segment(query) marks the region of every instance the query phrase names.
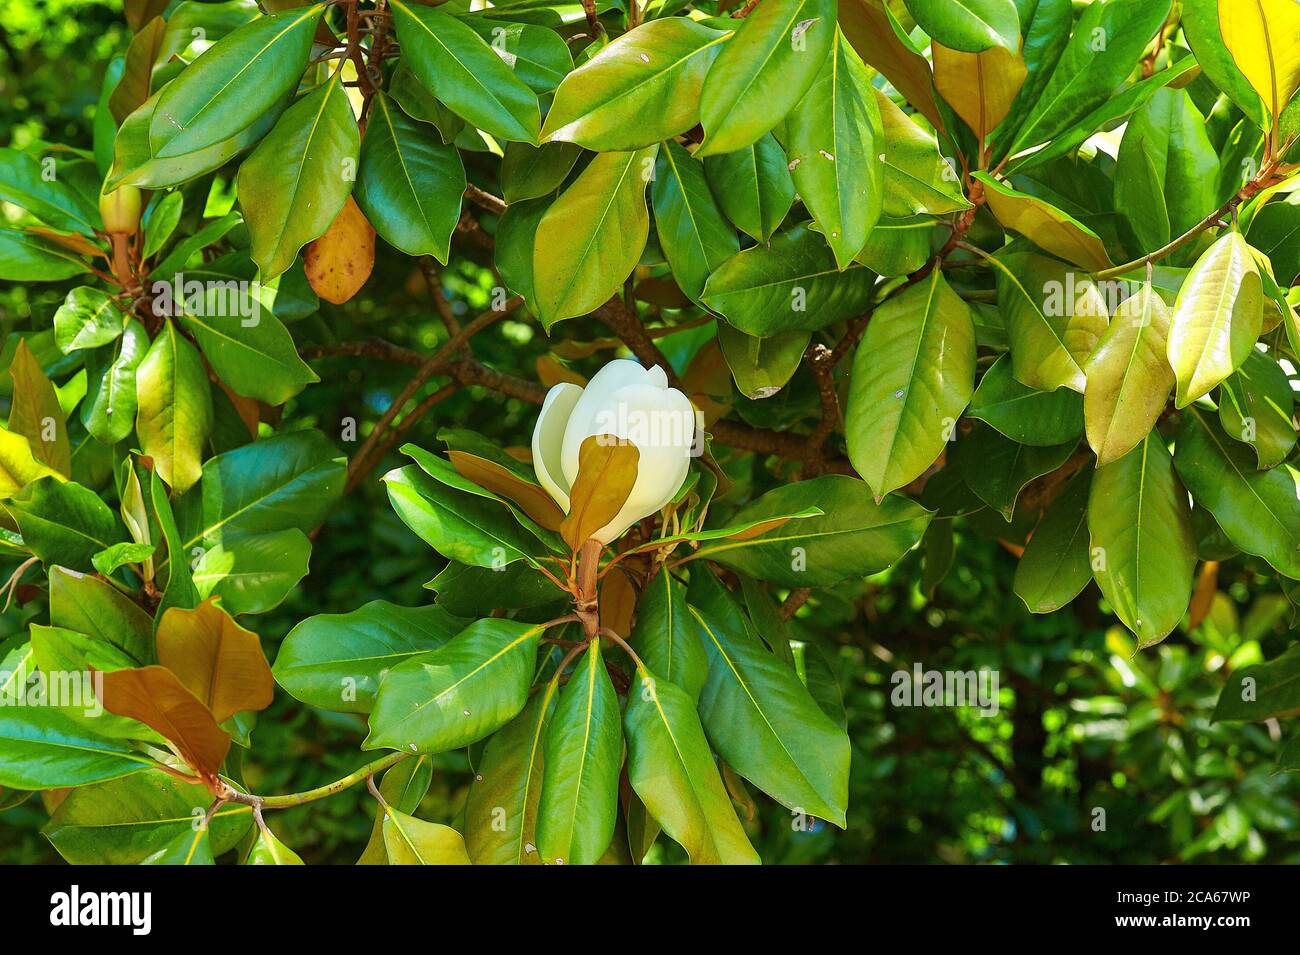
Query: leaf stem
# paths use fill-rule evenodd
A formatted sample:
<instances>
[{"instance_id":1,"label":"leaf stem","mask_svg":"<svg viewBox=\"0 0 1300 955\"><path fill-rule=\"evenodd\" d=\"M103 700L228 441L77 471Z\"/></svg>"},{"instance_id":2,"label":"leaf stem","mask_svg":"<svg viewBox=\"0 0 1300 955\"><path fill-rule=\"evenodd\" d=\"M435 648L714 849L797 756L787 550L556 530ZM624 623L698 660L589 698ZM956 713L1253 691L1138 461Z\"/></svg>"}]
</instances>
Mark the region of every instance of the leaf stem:
<instances>
[{"instance_id":1,"label":"leaf stem","mask_svg":"<svg viewBox=\"0 0 1300 955\"><path fill-rule=\"evenodd\" d=\"M220 801L241 803L261 810L289 808L320 800L339 793L387 769L408 757L409 753L399 751L391 753L364 765L352 773L330 783L303 792L274 796L264 796L242 793L227 785L218 797Z\"/></svg>"}]
</instances>

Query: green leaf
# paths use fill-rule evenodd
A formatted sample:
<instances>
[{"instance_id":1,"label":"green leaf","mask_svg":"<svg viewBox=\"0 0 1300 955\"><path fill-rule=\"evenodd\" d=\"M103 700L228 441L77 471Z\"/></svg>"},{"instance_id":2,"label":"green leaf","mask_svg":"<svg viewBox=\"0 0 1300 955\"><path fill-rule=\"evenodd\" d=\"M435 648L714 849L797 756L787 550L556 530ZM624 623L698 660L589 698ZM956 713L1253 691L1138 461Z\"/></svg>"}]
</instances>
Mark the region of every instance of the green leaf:
<instances>
[{"instance_id":1,"label":"green leaf","mask_svg":"<svg viewBox=\"0 0 1300 955\"><path fill-rule=\"evenodd\" d=\"M279 605L307 573L312 543L300 529L288 529L243 537L205 549L193 568L192 575L200 600L214 595L221 598L223 607L232 615L265 612Z\"/></svg>"},{"instance_id":2,"label":"green leaf","mask_svg":"<svg viewBox=\"0 0 1300 955\"><path fill-rule=\"evenodd\" d=\"M129 743L100 736L54 706L21 706L9 701L0 711L0 785L15 789L38 790L78 786L126 776L153 765L153 760L135 751ZM94 701L84 701L88 708Z\"/></svg>"},{"instance_id":3,"label":"green leaf","mask_svg":"<svg viewBox=\"0 0 1300 955\"><path fill-rule=\"evenodd\" d=\"M207 830L200 827L191 827L192 831L180 834L157 850L138 862L142 865L215 865Z\"/></svg>"},{"instance_id":4,"label":"green leaf","mask_svg":"<svg viewBox=\"0 0 1300 955\"><path fill-rule=\"evenodd\" d=\"M56 343L64 354L77 350L97 347L110 343L122 335L126 318L111 297L101 290L91 287L82 286L72 289L53 317Z\"/></svg>"},{"instance_id":5,"label":"green leaf","mask_svg":"<svg viewBox=\"0 0 1300 955\"><path fill-rule=\"evenodd\" d=\"M720 776L696 711L694 697L668 680L655 677L645 669L637 669L638 679L631 689L624 722L628 746L628 782L666 833L686 849L692 864L756 864L760 861L741 825Z\"/></svg>"},{"instance_id":6,"label":"green leaf","mask_svg":"<svg viewBox=\"0 0 1300 955\"><path fill-rule=\"evenodd\" d=\"M983 185L990 210L1002 225L1023 235L1043 250L1092 272L1105 270L1113 265L1100 237L1091 229L1068 214L1039 197L1017 191L999 182L984 172L976 172L972 177Z\"/></svg>"},{"instance_id":7,"label":"green leaf","mask_svg":"<svg viewBox=\"0 0 1300 955\"><path fill-rule=\"evenodd\" d=\"M729 35L680 16L648 21L613 40L566 77L557 90L541 133L542 142L569 141L595 151L627 151L639 149L688 131L700 122L700 91L708 72Z\"/></svg>"},{"instance_id":8,"label":"green leaf","mask_svg":"<svg viewBox=\"0 0 1300 955\"><path fill-rule=\"evenodd\" d=\"M1268 109L1242 73L1224 43L1219 21L1220 0L1182 0L1181 26L1198 65L1212 85L1227 95L1238 108L1242 110L1254 125L1262 129L1269 127Z\"/></svg>"},{"instance_id":9,"label":"green leaf","mask_svg":"<svg viewBox=\"0 0 1300 955\"><path fill-rule=\"evenodd\" d=\"M1077 441L1071 440L1059 445L1044 447L1026 446L1008 438L990 427L979 425L955 443L950 453L950 461L959 467L963 480L980 499L1000 513L1007 522L1012 521L1018 496L1031 481L1060 467L1074 450Z\"/></svg>"},{"instance_id":10,"label":"green leaf","mask_svg":"<svg viewBox=\"0 0 1300 955\"><path fill-rule=\"evenodd\" d=\"M407 255L433 255L445 265L449 252L451 235L459 218L466 178L458 149L438 142L427 126L408 117L382 92L373 99L366 132L361 149L360 172L353 197L381 237Z\"/></svg>"},{"instance_id":11,"label":"green leaf","mask_svg":"<svg viewBox=\"0 0 1300 955\"><path fill-rule=\"evenodd\" d=\"M833 585L842 580L873 574L889 566L920 541L932 513L905 497L892 495L877 503L867 483L844 475L828 475L778 487L737 511L733 520L740 523L787 515L815 503L825 514L787 523L753 539L723 540L700 547L695 556L713 560L758 579L792 587Z\"/></svg>"},{"instance_id":12,"label":"green leaf","mask_svg":"<svg viewBox=\"0 0 1300 955\"><path fill-rule=\"evenodd\" d=\"M260 279L266 283L291 268L301 247L324 234L345 203L353 188L351 171L356 169L361 137L339 73L333 77L296 101L282 115L275 126L240 167L236 182L239 201L251 239L251 256L260 269Z\"/></svg>"},{"instance_id":13,"label":"green leaf","mask_svg":"<svg viewBox=\"0 0 1300 955\"><path fill-rule=\"evenodd\" d=\"M1205 395L1237 369L1250 353L1260 334L1263 318L1262 282L1257 264L1244 238L1237 231L1229 231L1214 243L1198 260L1186 277L1175 303L1168 340L1167 355L1176 377L1176 406L1181 409Z\"/></svg>"},{"instance_id":14,"label":"green leaf","mask_svg":"<svg viewBox=\"0 0 1300 955\"><path fill-rule=\"evenodd\" d=\"M1099 467L1118 460L1140 444L1155 425L1164 409L1174 384L1174 375L1165 355L1170 324L1170 310L1150 285L1145 285L1119 305L1113 320L1084 366L1087 382L1084 399L1084 415L1089 443L1097 455Z\"/></svg>"},{"instance_id":15,"label":"green leaf","mask_svg":"<svg viewBox=\"0 0 1300 955\"><path fill-rule=\"evenodd\" d=\"M703 162L707 180L722 209L733 224L757 241L766 242L781 224L792 206L795 193L786 155L773 135L768 133L749 145L734 151L705 158Z\"/></svg>"},{"instance_id":16,"label":"green leaf","mask_svg":"<svg viewBox=\"0 0 1300 955\"><path fill-rule=\"evenodd\" d=\"M751 145L780 122L811 87L830 50L836 29L836 9L834 0L773 0L755 6L720 52L704 80L699 106L705 137L696 155L705 156L731 152Z\"/></svg>"},{"instance_id":17,"label":"green leaf","mask_svg":"<svg viewBox=\"0 0 1300 955\"><path fill-rule=\"evenodd\" d=\"M346 614L320 614L307 618L292 629L282 643L272 672L280 686L300 701L331 711L370 713L383 674L399 664L442 647L471 623L436 606L409 608L376 599Z\"/></svg>"},{"instance_id":18,"label":"green leaf","mask_svg":"<svg viewBox=\"0 0 1300 955\"><path fill-rule=\"evenodd\" d=\"M533 249L534 277L539 316L548 329L561 320L587 314L617 294L639 261L648 236L649 217L645 199L646 184L651 177L657 146L638 151L599 153L542 216L537 228Z\"/></svg>"},{"instance_id":19,"label":"green leaf","mask_svg":"<svg viewBox=\"0 0 1300 955\"><path fill-rule=\"evenodd\" d=\"M1010 156L1049 141L1109 99L1117 88L1132 72L1147 45L1167 19L1171 0L1110 0L1110 2L1089 4L1076 23L1073 33L1044 88L1025 118L1008 150Z\"/></svg>"},{"instance_id":20,"label":"green leaf","mask_svg":"<svg viewBox=\"0 0 1300 955\"><path fill-rule=\"evenodd\" d=\"M1194 405L1185 411L1175 446L1177 471L1198 505L1209 511L1231 543L1241 550L1260 557L1285 576L1300 580L1300 472L1285 463L1266 471L1257 470L1253 456L1244 446L1228 437L1206 412Z\"/></svg>"},{"instance_id":21,"label":"green leaf","mask_svg":"<svg viewBox=\"0 0 1300 955\"><path fill-rule=\"evenodd\" d=\"M249 314L241 306L231 308L236 294L227 289L207 287L203 304L197 309L186 307L177 311L180 322L196 339L204 355L222 380L238 394L275 406L283 404L319 378L299 357L291 335L273 314L264 314L255 300Z\"/></svg>"},{"instance_id":22,"label":"green leaf","mask_svg":"<svg viewBox=\"0 0 1300 955\"><path fill-rule=\"evenodd\" d=\"M464 841L459 832L449 827L424 821L388 807L383 823L383 835L390 865L470 865Z\"/></svg>"},{"instance_id":23,"label":"green leaf","mask_svg":"<svg viewBox=\"0 0 1300 955\"><path fill-rule=\"evenodd\" d=\"M933 134L926 131L883 94L876 91L876 101L880 113L884 137L883 212L891 216L911 216L919 213L942 214L965 210L971 206L961 190L961 180L955 166L943 157Z\"/></svg>"},{"instance_id":24,"label":"green leaf","mask_svg":"<svg viewBox=\"0 0 1300 955\"><path fill-rule=\"evenodd\" d=\"M868 70L841 34L836 30L831 49L812 85L787 118L782 139L788 152L795 187L831 247L840 268L847 268L862 249L881 214L883 171L878 159L885 142L880 113Z\"/></svg>"},{"instance_id":25,"label":"green leaf","mask_svg":"<svg viewBox=\"0 0 1300 955\"><path fill-rule=\"evenodd\" d=\"M186 784L160 771L151 771L76 789L57 807L43 831L63 858L71 864L98 864L125 865L138 864L181 838L195 838L195 820L200 820L213 799L203 784ZM208 831L212 854L219 856L233 849L252 824L251 807L228 802L213 815Z\"/></svg>"},{"instance_id":26,"label":"green leaf","mask_svg":"<svg viewBox=\"0 0 1300 955\"><path fill-rule=\"evenodd\" d=\"M1159 433L1152 433L1137 447L1112 464L1097 469L1092 479L1088 508L1088 522L1094 579L1117 616L1138 637L1140 649L1162 641L1178 624L1190 604L1197 553L1187 494L1175 474L1172 460Z\"/></svg>"},{"instance_id":27,"label":"green leaf","mask_svg":"<svg viewBox=\"0 0 1300 955\"><path fill-rule=\"evenodd\" d=\"M1070 603L1092 579L1087 518L1092 469L1088 467L1077 474L1047 510L1036 527L1018 563L1012 588L1032 613L1050 613Z\"/></svg>"},{"instance_id":28,"label":"green leaf","mask_svg":"<svg viewBox=\"0 0 1300 955\"><path fill-rule=\"evenodd\" d=\"M739 242L734 230L724 217L709 188L703 164L691 157L683 147L672 141L666 141L659 152L652 191L656 228L661 246L679 286L692 300L698 300L711 273L727 259L739 251Z\"/></svg>"},{"instance_id":29,"label":"green leaf","mask_svg":"<svg viewBox=\"0 0 1300 955\"><path fill-rule=\"evenodd\" d=\"M1270 202L1257 210L1250 223L1247 238L1252 247L1268 258L1273 268L1278 285L1289 288L1300 274L1300 242L1296 241L1300 233L1300 196L1294 193L1285 201Z\"/></svg>"},{"instance_id":30,"label":"green leaf","mask_svg":"<svg viewBox=\"0 0 1300 955\"><path fill-rule=\"evenodd\" d=\"M0 228L0 280L24 282L57 281L74 277L90 271L87 264L73 253L46 241L30 233L7 228Z\"/></svg>"},{"instance_id":31,"label":"green leaf","mask_svg":"<svg viewBox=\"0 0 1300 955\"><path fill-rule=\"evenodd\" d=\"M899 23L889 3L884 0L844 0L837 5L838 24L864 61L885 76L910 104L927 119L933 128L944 128L944 119L936 101L930 64Z\"/></svg>"},{"instance_id":32,"label":"green leaf","mask_svg":"<svg viewBox=\"0 0 1300 955\"><path fill-rule=\"evenodd\" d=\"M1029 252L1003 252L988 259L996 274L997 297L1010 341L1014 377L1026 386L1049 392L1064 386L1083 394L1087 380L1082 366L1109 325L1105 304L1095 284L1060 261Z\"/></svg>"},{"instance_id":33,"label":"green leaf","mask_svg":"<svg viewBox=\"0 0 1300 955\"><path fill-rule=\"evenodd\" d=\"M101 224L96 207L60 174L57 159L42 161L16 149L0 147L0 200L20 207L52 228L93 236Z\"/></svg>"},{"instance_id":34,"label":"green leaf","mask_svg":"<svg viewBox=\"0 0 1300 955\"><path fill-rule=\"evenodd\" d=\"M27 486L23 491L6 501L4 507L16 524L26 547L49 567L56 564L85 571L93 570L92 559L94 555L122 539L122 531L115 515L95 492L81 485L54 477L43 477Z\"/></svg>"},{"instance_id":35,"label":"green leaf","mask_svg":"<svg viewBox=\"0 0 1300 955\"><path fill-rule=\"evenodd\" d=\"M150 259L160 252L179 224L183 209L183 193L175 191L164 195L149 207L142 222L142 230L144 234L144 245L140 254L142 259Z\"/></svg>"},{"instance_id":36,"label":"green leaf","mask_svg":"<svg viewBox=\"0 0 1300 955\"><path fill-rule=\"evenodd\" d=\"M1115 206L1121 213L1136 239L1135 252L1153 252L1193 228L1218 206L1216 187L1220 174L1220 162L1207 133L1206 122L1186 90L1157 89L1148 102L1130 118L1121 143L1115 169Z\"/></svg>"},{"instance_id":37,"label":"green leaf","mask_svg":"<svg viewBox=\"0 0 1300 955\"><path fill-rule=\"evenodd\" d=\"M385 772L378 786L380 794L390 807L408 814L414 813L428 791L432 780L432 761L430 757L421 755L401 761ZM383 837L383 822L386 814L380 809L375 818L370 839L357 864L362 865L388 865L388 856Z\"/></svg>"},{"instance_id":38,"label":"green leaf","mask_svg":"<svg viewBox=\"0 0 1300 955\"><path fill-rule=\"evenodd\" d=\"M106 576L110 576L123 566L140 563L153 555L156 545L125 542L112 545L96 554L92 559L92 564L96 571Z\"/></svg>"},{"instance_id":39,"label":"green leaf","mask_svg":"<svg viewBox=\"0 0 1300 955\"><path fill-rule=\"evenodd\" d=\"M618 810L619 771L624 750L618 699L603 662L600 639L594 639L575 667L573 675L560 694L553 717L545 731L543 781L537 819L537 848L545 864L587 865L596 863L607 850L614 833Z\"/></svg>"},{"instance_id":40,"label":"green leaf","mask_svg":"<svg viewBox=\"0 0 1300 955\"><path fill-rule=\"evenodd\" d=\"M149 145L159 158L178 157L210 147L241 132L295 88L305 66L316 27L324 8L316 5L259 18L219 40L162 91L149 124Z\"/></svg>"},{"instance_id":41,"label":"green leaf","mask_svg":"<svg viewBox=\"0 0 1300 955\"><path fill-rule=\"evenodd\" d=\"M1295 4L1262 0L1249 0L1244 3L1219 5L1218 18L1222 40L1239 69L1275 120L1280 117L1300 85L1300 49L1295 40L1300 34L1300 11Z\"/></svg>"},{"instance_id":42,"label":"green leaf","mask_svg":"<svg viewBox=\"0 0 1300 955\"><path fill-rule=\"evenodd\" d=\"M179 334L174 323L168 319L136 368L136 430L143 453L151 457L160 476L178 493L188 490L202 474L202 452L212 425L212 402L208 379L198 350Z\"/></svg>"},{"instance_id":43,"label":"green leaf","mask_svg":"<svg viewBox=\"0 0 1300 955\"><path fill-rule=\"evenodd\" d=\"M250 850L246 863L250 865L304 865L303 860L276 837L267 827L260 831L257 839Z\"/></svg>"},{"instance_id":44,"label":"green leaf","mask_svg":"<svg viewBox=\"0 0 1300 955\"><path fill-rule=\"evenodd\" d=\"M952 49L970 53L977 53L996 46L1017 53L1020 46L1020 20L1014 0L906 0L908 10L912 13L920 27L936 41Z\"/></svg>"},{"instance_id":45,"label":"green leaf","mask_svg":"<svg viewBox=\"0 0 1300 955\"><path fill-rule=\"evenodd\" d=\"M192 581L189 553L182 545L180 535L165 487L155 468L149 471L150 491L150 501L166 546L168 558L159 565L157 570L167 567L167 581L163 596L156 610L156 615L159 619L166 610L174 606L189 610L199 603L197 589ZM174 554L177 560L171 559Z\"/></svg>"},{"instance_id":46,"label":"green leaf","mask_svg":"<svg viewBox=\"0 0 1300 955\"><path fill-rule=\"evenodd\" d=\"M549 27L530 23L504 23L490 16L468 17L463 21L483 38L517 77L536 93L547 93L554 90L574 68L573 59L564 37Z\"/></svg>"},{"instance_id":47,"label":"green leaf","mask_svg":"<svg viewBox=\"0 0 1300 955\"><path fill-rule=\"evenodd\" d=\"M786 807L846 827L850 746L846 732L822 712L792 668L772 655L737 622L740 611L716 581L708 590L708 601L699 602L693 593L690 611L700 626L709 657L709 674L699 702L700 718L712 744L730 767Z\"/></svg>"},{"instance_id":48,"label":"green leaf","mask_svg":"<svg viewBox=\"0 0 1300 955\"><path fill-rule=\"evenodd\" d=\"M1276 658L1251 666L1236 670L1229 674L1215 708L1213 720L1260 721L1272 718L1293 716L1300 708L1300 644L1294 644Z\"/></svg>"},{"instance_id":49,"label":"green leaf","mask_svg":"<svg viewBox=\"0 0 1300 955\"><path fill-rule=\"evenodd\" d=\"M966 411L966 416L984 421L1006 436L1019 444L1044 447L1058 445L1079 437L1084 428L1084 398L1075 392L1063 387L1050 392L1039 391L1018 383L1012 372L1012 357L1003 355L984 373Z\"/></svg>"},{"instance_id":50,"label":"green leaf","mask_svg":"<svg viewBox=\"0 0 1300 955\"><path fill-rule=\"evenodd\" d=\"M558 680L551 680L537 689L523 710L509 723L488 740L470 786L465 808L465 836L468 853L475 864L539 864L541 860L536 843L537 812L541 796L544 759L544 734L556 704Z\"/></svg>"},{"instance_id":51,"label":"green leaf","mask_svg":"<svg viewBox=\"0 0 1300 955\"><path fill-rule=\"evenodd\" d=\"M419 82L442 103L480 129L502 140L537 143L540 124L540 112L536 95L471 27L454 17L435 9L394 0L392 5L394 24L404 55Z\"/></svg>"},{"instance_id":52,"label":"green leaf","mask_svg":"<svg viewBox=\"0 0 1300 955\"><path fill-rule=\"evenodd\" d=\"M26 340L19 340L8 370L13 387L7 425L10 430L27 438L33 456L63 476L71 476L71 451L65 411L59 393L33 354Z\"/></svg>"},{"instance_id":53,"label":"green leaf","mask_svg":"<svg viewBox=\"0 0 1300 955\"><path fill-rule=\"evenodd\" d=\"M661 675L694 699L698 697L707 676L707 657L697 629L687 611L685 588L669 572L661 571L649 582L638 601L636 622L629 641L650 671Z\"/></svg>"},{"instance_id":54,"label":"green leaf","mask_svg":"<svg viewBox=\"0 0 1300 955\"><path fill-rule=\"evenodd\" d=\"M845 426L850 460L878 498L914 480L937 459L955 432L957 422L973 394L976 350L974 328L967 304L951 290L938 268L927 279L890 298L874 312L855 356L851 387L845 412Z\"/></svg>"},{"instance_id":55,"label":"green leaf","mask_svg":"<svg viewBox=\"0 0 1300 955\"><path fill-rule=\"evenodd\" d=\"M720 321L717 327L717 340L737 388L749 399L761 399L770 397L778 392L788 383L800 366L811 337L811 333L803 331L785 332L763 338L748 335Z\"/></svg>"},{"instance_id":56,"label":"green leaf","mask_svg":"<svg viewBox=\"0 0 1300 955\"><path fill-rule=\"evenodd\" d=\"M567 142L553 142L540 147L524 143L508 143L505 148L500 171L503 198L510 205L526 200L540 198L553 192L563 183L583 152L582 148Z\"/></svg>"},{"instance_id":57,"label":"green leaf","mask_svg":"<svg viewBox=\"0 0 1300 955\"><path fill-rule=\"evenodd\" d=\"M743 250L723 263L708 279L701 300L711 310L724 316L731 325L747 334L763 337L794 330L813 331L864 312L870 301L875 277L867 270L856 264L841 272L824 239L803 225L775 235L769 243Z\"/></svg>"},{"instance_id":58,"label":"green leaf","mask_svg":"<svg viewBox=\"0 0 1300 955\"><path fill-rule=\"evenodd\" d=\"M882 216L870 233L866 244L856 257L859 262L878 275L885 277L899 277L918 271L932 255L932 239L938 221L928 216L896 218Z\"/></svg>"},{"instance_id":59,"label":"green leaf","mask_svg":"<svg viewBox=\"0 0 1300 955\"><path fill-rule=\"evenodd\" d=\"M1292 421L1294 399L1289 379L1275 359L1257 350L1253 350L1235 373L1222 384L1219 395L1219 420L1227 434L1253 447L1260 469L1272 468L1282 463L1296 445L1297 437Z\"/></svg>"},{"instance_id":60,"label":"green leaf","mask_svg":"<svg viewBox=\"0 0 1300 955\"><path fill-rule=\"evenodd\" d=\"M49 574L49 595L50 621L55 626L91 636L119 649L139 664L153 663L153 620L135 602L111 585L90 575L79 573L64 567L52 567Z\"/></svg>"},{"instance_id":61,"label":"green leaf","mask_svg":"<svg viewBox=\"0 0 1300 955\"><path fill-rule=\"evenodd\" d=\"M472 624L440 648L400 664L383 675L370 717L370 730L362 749L390 748L413 752L438 753L460 748L488 736L509 722L527 702L541 627L492 617Z\"/></svg>"}]
</instances>

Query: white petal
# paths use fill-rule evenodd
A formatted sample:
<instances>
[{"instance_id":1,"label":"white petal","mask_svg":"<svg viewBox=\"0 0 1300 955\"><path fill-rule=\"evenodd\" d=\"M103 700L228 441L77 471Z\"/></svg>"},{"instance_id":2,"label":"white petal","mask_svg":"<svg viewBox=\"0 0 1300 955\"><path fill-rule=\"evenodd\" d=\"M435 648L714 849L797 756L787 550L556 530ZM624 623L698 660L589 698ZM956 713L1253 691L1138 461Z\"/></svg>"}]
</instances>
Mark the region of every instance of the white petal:
<instances>
[{"instance_id":1,"label":"white petal","mask_svg":"<svg viewBox=\"0 0 1300 955\"><path fill-rule=\"evenodd\" d=\"M564 436L560 460L565 477L570 487L576 478L578 467L579 451L583 440L592 434L615 433L606 416L601 413L610 410L612 396L622 387L646 382L648 372L637 361L617 359L609 362L590 380L569 417L569 424Z\"/></svg>"},{"instance_id":2,"label":"white petal","mask_svg":"<svg viewBox=\"0 0 1300 955\"><path fill-rule=\"evenodd\" d=\"M572 483L566 479L560 463L565 431L574 407L583 395L583 389L576 384L565 382L553 386L546 395L534 429L532 440L532 451L534 468L540 483L567 514L570 505L569 492Z\"/></svg>"}]
</instances>

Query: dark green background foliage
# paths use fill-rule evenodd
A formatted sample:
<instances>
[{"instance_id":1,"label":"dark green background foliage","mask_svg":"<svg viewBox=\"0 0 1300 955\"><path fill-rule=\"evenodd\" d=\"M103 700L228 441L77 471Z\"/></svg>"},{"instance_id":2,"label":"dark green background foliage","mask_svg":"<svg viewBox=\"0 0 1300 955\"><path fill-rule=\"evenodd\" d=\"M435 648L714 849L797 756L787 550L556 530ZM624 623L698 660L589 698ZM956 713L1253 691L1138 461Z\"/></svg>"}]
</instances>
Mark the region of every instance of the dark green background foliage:
<instances>
[{"instance_id":1,"label":"dark green background foliage","mask_svg":"<svg viewBox=\"0 0 1300 955\"><path fill-rule=\"evenodd\" d=\"M1040 497L1004 516L952 476L961 465L959 450L920 500L940 510L920 545L885 572L815 590L790 624L791 637L834 671L852 748L846 831L817 820L810 831L791 825L791 812L738 779L731 790L752 843L765 863L1185 862L1300 862L1300 777L1278 770L1280 749L1297 735L1293 723L1212 720L1220 696L1244 667L1279 657L1291 647L1300 591L1260 557L1239 553L1199 507L1193 515L1200 560L1217 562L1192 628L1183 620L1166 639L1142 649L1092 582L1060 611L1031 615L1014 585L1021 547L1041 515ZM91 151L105 76L131 39L119 5L63 0L0 0L0 142L23 151L51 142ZM287 632L310 615L349 612L374 599L414 607L432 600L424 585L447 564L395 515L379 476L410 461L393 450L334 509L312 542L311 571L278 607L249 621L273 662ZM490 307L495 284L491 251L458 232L445 267L378 242L373 274L360 293L341 306L323 302L290 325L300 350L377 339L429 356L449 337L434 295L463 323ZM252 748L235 747L231 757L249 792L298 793L342 777L358 767L367 718L308 706L278 688L272 705L257 715ZM376 356L312 355L318 381L287 401L276 418L290 430L318 428L347 455L340 422L354 418L363 437L402 389L408 370ZM1087 162L1055 158L1015 187L1059 204L1108 248L1145 254L1192 226L1172 210L1169 232L1150 240L1148 211L1110 204L1116 162L1100 154ZM521 313L498 322L472 339L473 357L488 367L529 381L550 380L558 363L588 377L616 352L562 347L609 338L610 327L593 315L570 318L548 338L541 323ZM307 863L352 864L371 839L375 803L361 785L328 799L273 813L271 827ZM482 386L461 387L402 436L422 448L440 448L438 430L449 425L475 430L504 448L528 445L538 406ZM996 670L1000 676L999 710L893 706L891 675L917 662L929 670ZM723 372L732 421L804 435L816 424L820 399L813 371L803 362L778 396L761 401L744 398ZM75 280L47 283L0 282L0 369L11 362L20 334L48 329ZM60 795L30 796L0 789L0 863L53 862L59 857L41 831ZM712 507L719 523L761 494L794 480L798 462L769 459L716 442L713 451L733 485ZM460 828L478 746L433 756L432 787L412 815ZM1200 73L1185 87L1225 171L1257 147L1241 144L1243 115ZM48 617L42 575L32 572L0 619L0 659ZM997 294L989 275L947 276L975 306L982 381L1006 341L985 325ZM228 209L236 163L185 186L181 236L197 230L204 209ZM659 304L679 322L685 293L735 322L722 292L702 286L716 260L701 273L673 265L678 283ZM656 341L681 376L714 332L706 323ZM501 196L500 157L462 147L468 181ZM652 231L639 273L644 300L654 301L653 283L670 277ZM999 223L984 209L964 227L971 242L992 250L1002 243ZM926 16L936 3L889 4L906 27L945 28ZM1166 69L1188 54L1185 35L1173 28L1154 68ZM685 863L685 851L661 835L648 861ZM835 432L828 447L861 468L869 458ZM960 424L962 439L991 432L973 407ZM978 138L944 105L944 114L972 155ZM884 493L912 482L882 471L871 484ZM617 34L624 6L601 3L602 16ZM474 208L481 229L498 237L499 216ZM251 244L242 224L223 240L237 252ZM1284 331L1264 336L1274 356L1289 353ZM1181 251L1175 264L1185 271L1209 243ZM0 581L22 561L0 551ZM965 474L998 468L992 456L966 465ZM948 45L989 45L955 30ZM658 168L687 154L661 146ZM85 466L111 489L108 464ZM845 360L840 394L854 414ZM1288 244L1273 247L1275 270L1283 270ZM702 104L705 132L721 104ZM1036 475L1061 466L1074 443ZM800 130L785 128L785 146L800 142ZM287 278L308 294L299 271ZM581 33L580 17L561 34Z\"/></svg>"}]
</instances>

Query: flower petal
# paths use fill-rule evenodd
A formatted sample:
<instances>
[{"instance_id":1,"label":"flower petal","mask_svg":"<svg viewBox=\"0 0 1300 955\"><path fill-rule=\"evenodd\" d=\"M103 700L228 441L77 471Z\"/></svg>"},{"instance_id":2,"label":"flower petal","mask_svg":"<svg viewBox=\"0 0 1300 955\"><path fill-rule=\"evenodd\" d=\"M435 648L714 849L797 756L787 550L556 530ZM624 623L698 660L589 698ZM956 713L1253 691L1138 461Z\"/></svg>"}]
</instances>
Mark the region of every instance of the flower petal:
<instances>
[{"instance_id":1,"label":"flower petal","mask_svg":"<svg viewBox=\"0 0 1300 955\"><path fill-rule=\"evenodd\" d=\"M575 406L583 394L584 389L576 384L565 382L552 386L545 398L532 437L532 451L534 468L540 483L567 514L570 505L569 496L571 481L567 479L561 466L561 455L566 429Z\"/></svg>"}]
</instances>

